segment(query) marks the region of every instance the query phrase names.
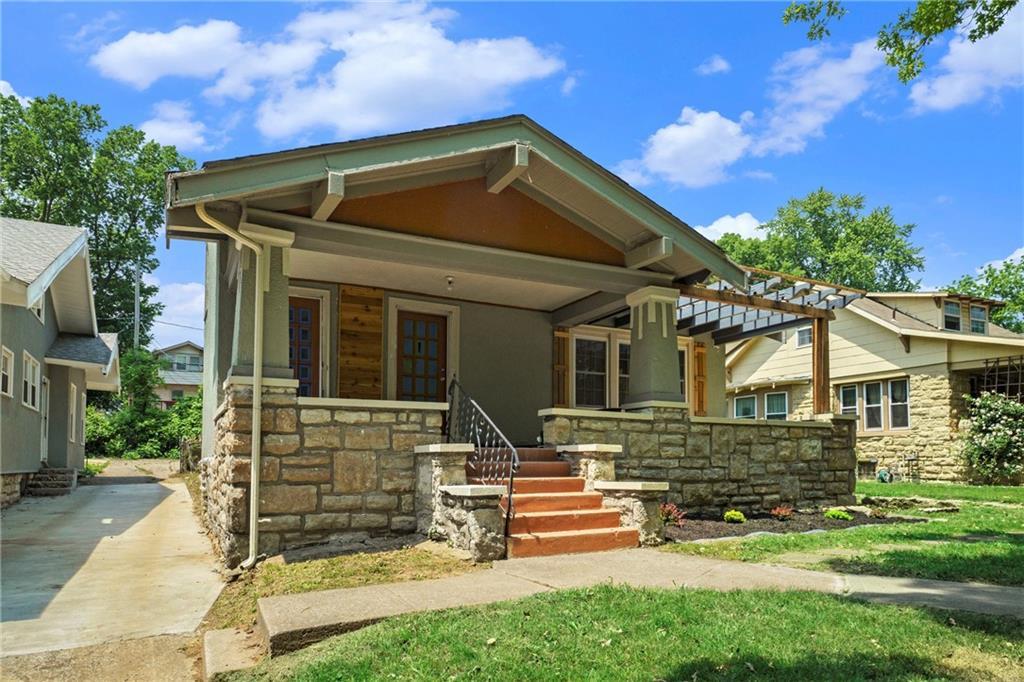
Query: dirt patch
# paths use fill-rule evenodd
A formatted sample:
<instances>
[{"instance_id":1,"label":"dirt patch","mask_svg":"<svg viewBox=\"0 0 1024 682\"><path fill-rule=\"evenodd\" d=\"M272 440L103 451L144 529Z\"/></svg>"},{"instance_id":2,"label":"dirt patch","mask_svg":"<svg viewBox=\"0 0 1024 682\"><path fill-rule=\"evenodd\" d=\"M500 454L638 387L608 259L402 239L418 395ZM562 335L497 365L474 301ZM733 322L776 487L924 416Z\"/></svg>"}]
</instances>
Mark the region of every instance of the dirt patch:
<instances>
[{"instance_id":1,"label":"dirt patch","mask_svg":"<svg viewBox=\"0 0 1024 682\"><path fill-rule=\"evenodd\" d=\"M851 512L853 520L827 519L821 513L795 514L788 520L781 521L769 516L759 517L748 517L745 523L737 524L715 519L686 519L681 527L672 526L665 528L665 537L669 540L679 542L728 537L739 537L759 532L776 533L780 534L805 532L817 530L833 530L865 525L922 522L926 519L913 519L906 517L889 517L881 518L869 516L861 512Z\"/></svg>"},{"instance_id":2,"label":"dirt patch","mask_svg":"<svg viewBox=\"0 0 1024 682\"><path fill-rule=\"evenodd\" d=\"M114 641L92 646L0 658L3 679L17 682L99 680L114 682L145 680L149 682L191 682L198 671L193 666L193 654L186 649L193 635L166 635L139 639Z\"/></svg>"}]
</instances>

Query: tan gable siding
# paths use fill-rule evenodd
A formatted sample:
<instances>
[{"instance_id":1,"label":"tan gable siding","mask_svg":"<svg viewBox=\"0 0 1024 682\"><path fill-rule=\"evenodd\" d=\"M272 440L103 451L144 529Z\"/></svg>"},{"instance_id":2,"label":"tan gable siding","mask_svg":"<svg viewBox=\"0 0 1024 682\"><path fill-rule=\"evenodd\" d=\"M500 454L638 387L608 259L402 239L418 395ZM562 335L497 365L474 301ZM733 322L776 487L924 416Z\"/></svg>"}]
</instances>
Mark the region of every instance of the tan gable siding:
<instances>
[{"instance_id":1,"label":"tan gable siding","mask_svg":"<svg viewBox=\"0 0 1024 682\"><path fill-rule=\"evenodd\" d=\"M950 362L957 363L979 362L985 359L1001 357L1024 355L1024 347L990 343L952 342L950 352Z\"/></svg>"},{"instance_id":2,"label":"tan gable siding","mask_svg":"<svg viewBox=\"0 0 1024 682\"><path fill-rule=\"evenodd\" d=\"M937 326L940 323L939 310L935 303L935 299L930 297L894 298L876 297L881 301L887 305L894 307L907 314L915 317L929 324Z\"/></svg>"},{"instance_id":3,"label":"tan gable siding","mask_svg":"<svg viewBox=\"0 0 1024 682\"><path fill-rule=\"evenodd\" d=\"M847 310L839 310L834 321L830 325L830 372L833 383L838 379L871 373L901 370L947 362L945 341L914 337L911 342L911 353L907 353L896 334ZM789 330L784 343L780 344L766 337L756 340L755 345L741 356L732 367L730 384L737 385L783 377L809 376L811 372L811 347L796 348L796 330Z\"/></svg>"}]
</instances>

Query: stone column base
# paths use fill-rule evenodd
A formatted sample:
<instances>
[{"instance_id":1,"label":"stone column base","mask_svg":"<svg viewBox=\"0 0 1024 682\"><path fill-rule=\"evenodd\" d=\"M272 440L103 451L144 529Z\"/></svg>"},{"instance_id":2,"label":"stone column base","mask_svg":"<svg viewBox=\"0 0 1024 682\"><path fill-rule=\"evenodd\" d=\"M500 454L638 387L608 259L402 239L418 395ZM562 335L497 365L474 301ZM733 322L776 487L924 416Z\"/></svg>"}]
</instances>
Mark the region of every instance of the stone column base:
<instances>
[{"instance_id":1,"label":"stone column base","mask_svg":"<svg viewBox=\"0 0 1024 682\"><path fill-rule=\"evenodd\" d=\"M499 506L502 495L507 491L504 485L449 485L439 487L439 505L435 513L435 527L453 547L470 552L473 562L485 562L504 558L506 550L504 531L504 514Z\"/></svg>"},{"instance_id":2,"label":"stone column base","mask_svg":"<svg viewBox=\"0 0 1024 682\"><path fill-rule=\"evenodd\" d=\"M654 546L662 543L664 526L659 507L669 489L669 482L596 481L593 489L604 494L604 507L617 509L620 514L620 522L623 527L639 529L641 546Z\"/></svg>"},{"instance_id":3,"label":"stone column base","mask_svg":"<svg viewBox=\"0 0 1024 682\"><path fill-rule=\"evenodd\" d=\"M444 539L444 530L437 517L442 510L440 489L444 486L452 486L465 485L467 481L465 468L468 456L475 450L472 443L439 443L414 447L416 462L416 505L417 531L434 539Z\"/></svg>"},{"instance_id":4,"label":"stone column base","mask_svg":"<svg viewBox=\"0 0 1024 682\"><path fill-rule=\"evenodd\" d=\"M560 456L569 461L572 475L585 479L585 491L593 490L595 481L612 481L616 480L615 467L615 458L622 453L622 446L613 444L578 444L557 446L557 450Z\"/></svg>"}]
</instances>

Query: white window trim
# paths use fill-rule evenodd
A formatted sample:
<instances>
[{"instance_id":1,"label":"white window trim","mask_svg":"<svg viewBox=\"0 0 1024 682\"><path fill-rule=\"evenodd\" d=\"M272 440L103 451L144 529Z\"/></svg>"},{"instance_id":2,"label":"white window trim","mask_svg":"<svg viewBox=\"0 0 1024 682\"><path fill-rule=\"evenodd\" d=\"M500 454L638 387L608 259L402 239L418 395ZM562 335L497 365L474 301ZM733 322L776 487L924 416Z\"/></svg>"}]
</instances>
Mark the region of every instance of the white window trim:
<instances>
[{"instance_id":1,"label":"white window trim","mask_svg":"<svg viewBox=\"0 0 1024 682\"><path fill-rule=\"evenodd\" d=\"M757 420L757 396L752 394L750 395L738 396L734 396L733 403L733 419L750 419ZM748 417L740 416L738 410L738 402L741 400L746 400L748 399L752 399L754 404L754 412L752 416Z\"/></svg>"},{"instance_id":2,"label":"white window trim","mask_svg":"<svg viewBox=\"0 0 1024 682\"><path fill-rule=\"evenodd\" d=\"M770 418L768 408L768 400L769 396L780 395L784 396L785 406L784 410L781 414L783 415L783 420L787 420L789 415L788 396L788 392L784 391L775 391L771 392L765 393L764 398L764 417L766 420ZM778 413L770 413L773 414L780 414Z\"/></svg>"},{"instance_id":3,"label":"white window trim","mask_svg":"<svg viewBox=\"0 0 1024 682\"><path fill-rule=\"evenodd\" d=\"M907 430L911 428L910 392L909 377L891 379L887 381L887 390L888 408L886 411L888 414L888 422L890 430L899 431ZM892 410L894 405L907 405L907 426L894 426L892 419ZM907 398L905 403L894 403L892 397L892 383L901 381L906 382L907 388L906 394Z\"/></svg>"},{"instance_id":4,"label":"white window trim","mask_svg":"<svg viewBox=\"0 0 1024 682\"><path fill-rule=\"evenodd\" d=\"M613 342L613 335L584 331L570 333L570 383L569 387L570 405L575 408L579 407L576 398L576 340L586 340L602 342L606 344L605 373L605 387L604 406L585 406L580 409L611 409L613 398L617 404L618 395L617 362L617 344ZM615 391L612 390L612 373L615 373Z\"/></svg>"},{"instance_id":5,"label":"white window trim","mask_svg":"<svg viewBox=\"0 0 1024 682\"><path fill-rule=\"evenodd\" d=\"M69 397L68 432L69 442L76 443L77 415L78 402L77 387L75 384L69 381Z\"/></svg>"},{"instance_id":6,"label":"white window trim","mask_svg":"<svg viewBox=\"0 0 1024 682\"><path fill-rule=\"evenodd\" d=\"M399 311L415 312L443 316L447 319L446 334L447 347L445 385L447 391L451 377L458 377L460 315L461 310L458 306L427 301L388 296L387 319L387 363L385 369L387 380L387 400L395 400L397 393L397 323Z\"/></svg>"},{"instance_id":7,"label":"white window trim","mask_svg":"<svg viewBox=\"0 0 1024 682\"><path fill-rule=\"evenodd\" d=\"M985 306L973 304L969 305L968 323L970 332L974 334L987 334L988 328L988 308ZM981 310L983 314L983 317L979 319L975 319L973 315L975 310ZM982 325L982 331L974 331L974 322L980 322Z\"/></svg>"},{"instance_id":8,"label":"white window trim","mask_svg":"<svg viewBox=\"0 0 1024 682\"><path fill-rule=\"evenodd\" d=\"M794 335L795 337L795 343L797 348L802 348L809 347L813 345L813 329L809 326L797 328ZM800 331L811 331L811 339L804 343L800 343Z\"/></svg>"},{"instance_id":9,"label":"white window trim","mask_svg":"<svg viewBox=\"0 0 1024 682\"><path fill-rule=\"evenodd\" d=\"M45 293L39 297L37 301L26 306L38 322L45 325Z\"/></svg>"},{"instance_id":10,"label":"white window trim","mask_svg":"<svg viewBox=\"0 0 1024 682\"><path fill-rule=\"evenodd\" d=\"M4 346L0 348L0 353L2 353L2 358L7 361L7 374L8 380L6 392L0 390L0 394L4 397L13 398L14 384L14 354L10 349Z\"/></svg>"},{"instance_id":11,"label":"white window trim","mask_svg":"<svg viewBox=\"0 0 1024 682\"><path fill-rule=\"evenodd\" d=\"M948 299L944 299L941 307L940 308L940 328L944 331L959 332L963 332L963 319L961 306L958 301ZM946 326L946 316L947 318L946 307L947 304L952 304L957 306L957 312L956 317L958 321L958 326L956 329L950 328ZM952 317L951 313L949 316Z\"/></svg>"},{"instance_id":12,"label":"white window trim","mask_svg":"<svg viewBox=\"0 0 1024 682\"><path fill-rule=\"evenodd\" d=\"M320 395L310 397L329 397L329 390L331 361L330 332L332 320L331 315L330 294L328 290L305 287L289 286L289 297L312 299L319 301L320 316L320 356L319 379L318 383Z\"/></svg>"},{"instance_id":13,"label":"white window trim","mask_svg":"<svg viewBox=\"0 0 1024 682\"><path fill-rule=\"evenodd\" d=\"M32 410L40 411L41 393L41 367L37 359L26 351L23 351L23 373L21 389L22 404ZM26 361L31 361L31 366L35 367L34 375L35 383L34 381L36 405L34 405L25 400L25 392L24 388L25 384L29 379L29 375L26 371Z\"/></svg>"},{"instance_id":14,"label":"white window trim","mask_svg":"<svg viewBox=\"0 0 1024 682\"><path fill-rule=\"evenodd\" d=\"M859 416L860 414L860 398L861 392L859 384L845 384L839 386L839 410L840 414L853 414ZM854 391L854 397L853 412L844 412L844 407L842 397L843 389L847 388L852 388Z\"/></svg>"},{"instance_id":15,"label":"white window trim","mask_svg":"<svg viewBox=\"0 0 1024 682\"><path fill-rule=\"evenodd\" d=\"M872 431L870 432L884 431L886 423L885 414L885 401L887 381L876 381L864 382L862 386L863 404L863 429L865 432ZM880 426L868 428L867 417L867 411L869 407L878 407L880 416ZM879 384L879 404L867 404L867 386L875 384Z\"/></svg>"}]
</instances>

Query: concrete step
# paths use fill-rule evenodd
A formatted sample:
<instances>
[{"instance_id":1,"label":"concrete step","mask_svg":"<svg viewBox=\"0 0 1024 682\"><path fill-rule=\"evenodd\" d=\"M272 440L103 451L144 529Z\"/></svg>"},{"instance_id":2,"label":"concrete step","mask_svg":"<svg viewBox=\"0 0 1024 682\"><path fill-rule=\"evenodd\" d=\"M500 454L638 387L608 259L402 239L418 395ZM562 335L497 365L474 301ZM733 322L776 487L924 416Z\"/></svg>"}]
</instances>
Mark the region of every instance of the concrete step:
<instances>
[{"instance_id":1,"label":"concrete step","mask_svg":"<svg viewBox=\"0 0 1024 682\"><path fill-rule=\"evenodd\" d=\"M231 673L252 668L264 657L266 650L261 638L257 633L236 628L206 631L203 640L203 679L207 682L214 682L223 679Z\"/></svg>"},{"instance_id":2,"label":"concrete step","mask_svg":"<svg viewBox=\"0 0 1024 682\"><path fill-rule=\"evenodd\" d=\"M509 523L509 533L514 534L529 534L603 528L618 528L620 523L620 513L614 509L586 509L581 510L546 512L517 512Z\"/></svg>"},{"instance_id":3,"label":"concrete step","mask_svg":"<svg viewBox=\"0 0 1024 682\"><path fill-rule=\"evenodd\" d=\"M513 494L514 510L516 514L532 512L543 512L566 511L588 509L601 509L603 496L599 493L572 492L574 493L549 493ZM503 496L501 503L502 507L507 508L507 496Z\"/></svg>"},{"instance_id":4,"label":"concrete step","mask_svg":"<svg viewBox=\"0 0 1024 682\"><path fill-rule=\"evenodd\" d=\"M619 549L634 548L639 545L639 533L638 529L616 528L597 529L510 535L507 542L508 558L516 558L605 551Z\"/></svg>"}]
</instances>

